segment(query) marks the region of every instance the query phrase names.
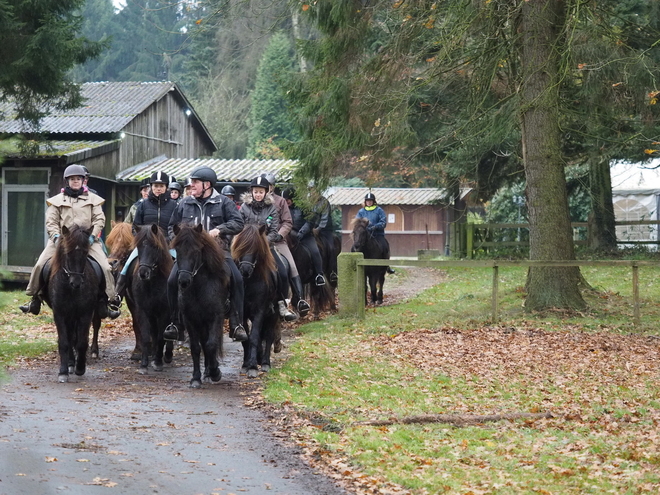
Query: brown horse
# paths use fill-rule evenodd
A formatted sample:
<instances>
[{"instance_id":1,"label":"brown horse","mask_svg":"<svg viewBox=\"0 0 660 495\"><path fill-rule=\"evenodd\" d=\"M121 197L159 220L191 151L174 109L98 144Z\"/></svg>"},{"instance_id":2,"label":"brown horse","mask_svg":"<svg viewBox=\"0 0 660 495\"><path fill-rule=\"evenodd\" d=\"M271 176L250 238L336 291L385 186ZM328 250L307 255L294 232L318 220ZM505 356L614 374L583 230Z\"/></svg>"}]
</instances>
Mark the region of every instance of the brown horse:
<instances>
[{"instance_id":1,"label":"brown horse","mask_svg":"<svg viewBox=\"0 0 660 495\"><path fill-rule=\"evenodd\" d=\"M123 222L113 222L111 232L107 235L106 244L109 250L108 260L112 268L113 274L116 280L123 268L133 248L134 237L132 224ZM135 337L135 347L131 354L131 359L135 361L141 360L142 352L140 332L136 318L132 318L132 324ZM126 302L131 315L135 315L135 303L131 297L127 297Z\"/></svg>"}]
</instances>

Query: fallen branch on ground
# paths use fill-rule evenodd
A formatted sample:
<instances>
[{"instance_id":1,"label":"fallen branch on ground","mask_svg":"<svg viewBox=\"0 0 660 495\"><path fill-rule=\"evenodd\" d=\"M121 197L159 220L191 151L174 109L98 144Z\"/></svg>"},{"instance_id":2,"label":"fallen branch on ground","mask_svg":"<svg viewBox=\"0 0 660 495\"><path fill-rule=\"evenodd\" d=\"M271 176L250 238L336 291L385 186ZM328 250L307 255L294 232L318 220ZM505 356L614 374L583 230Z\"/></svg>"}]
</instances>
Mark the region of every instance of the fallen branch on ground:
<instances>
[{"instance_id":1,"label":"fallen branch on ground","mask_svg":"<svg viewBox=\"0 0 660 495\"><path fill-rule=\"evenodd\" d=\"M385 420L378 420L359 422L352 424L355 426L387 426L397 424L446 423L461 426L506 420L529 419L549 419L555 417L551 412L543 413L510 413L486 415L459 415L437 414L411 416L400 418L393 418Z\"/></svg>"}]
</instances>

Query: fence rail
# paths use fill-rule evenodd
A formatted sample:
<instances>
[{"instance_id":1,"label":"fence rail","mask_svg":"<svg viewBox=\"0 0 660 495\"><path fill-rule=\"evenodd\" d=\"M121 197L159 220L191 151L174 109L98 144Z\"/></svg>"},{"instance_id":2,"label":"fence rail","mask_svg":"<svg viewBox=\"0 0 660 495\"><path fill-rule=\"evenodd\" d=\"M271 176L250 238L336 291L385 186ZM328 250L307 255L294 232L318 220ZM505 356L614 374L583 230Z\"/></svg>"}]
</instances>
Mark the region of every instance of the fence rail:
<instances>
[{"instance_id":1,"label":"fence rail","mask_svg":"<svg viewBox=\"0 0 660 495\"><path fill-rule=\"evenodd\" d=\"M660 262L652 261L622 260L603 260L593 261L583 260L561 261L516 260L512 261L488 260L387 260L365 259L362 253L341 253L338 258L338 265L339 278L338 282L339 310L340 315L361 319L365 319L365 303L366 283L364 267L369 266L407 266L441 268L448 267L479 268L493 268L491 302L491 317L493 322L498 321L498 305L499 267L568 267L597 266L606 267L629 266L632 270L633 312L633 325L640 325L639 276L639 268L645 266L660 267Z\"/></svg>"}]
</instances>

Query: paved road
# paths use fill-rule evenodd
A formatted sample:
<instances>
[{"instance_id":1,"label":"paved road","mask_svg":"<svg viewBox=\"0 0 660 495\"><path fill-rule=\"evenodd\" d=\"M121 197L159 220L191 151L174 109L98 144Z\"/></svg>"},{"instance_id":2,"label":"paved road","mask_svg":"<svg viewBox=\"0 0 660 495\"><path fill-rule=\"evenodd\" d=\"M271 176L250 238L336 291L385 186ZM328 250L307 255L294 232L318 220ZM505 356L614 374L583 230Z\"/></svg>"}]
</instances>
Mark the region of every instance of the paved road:
<instances>
[{"instance_id":1,"label":"paved road","mask_svg":"<svg viewBox=\"0 0 660 495\"><path fill-rule=\"evenodd\" d=\"M295 448L281 444L268 433L264 418L259 411L246 408L241 393L241 382L248 379L238 375L242 349L238 344L226 341L222 380L217 384L206 384L198 391L187 387L192 371L189 349L182 347L176 349L174 362L159 373L151 371L146 377L136 372L137 364L127 359L133 344L125 338L102 348L100 360L92 360L85 377L72 377L69 383L57 384L57 364L52 360L45 360L13 371L0 390L0 495L92 494L159 494L186 495L209 494L252 494L331 495L347 493L302 462Z\"/></svg>"}]
</instances>

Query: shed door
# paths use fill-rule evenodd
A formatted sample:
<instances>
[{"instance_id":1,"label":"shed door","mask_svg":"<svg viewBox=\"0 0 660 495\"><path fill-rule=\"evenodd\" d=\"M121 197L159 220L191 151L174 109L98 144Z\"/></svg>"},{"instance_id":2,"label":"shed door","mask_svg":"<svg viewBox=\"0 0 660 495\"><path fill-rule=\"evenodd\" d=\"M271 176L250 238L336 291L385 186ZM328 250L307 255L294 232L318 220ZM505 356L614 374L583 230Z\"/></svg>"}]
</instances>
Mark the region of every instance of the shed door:
<instances>
[{"instance_id":1,"label":"shed door","mask_svg":"<svg viewBox=\"0 0 660 495\"><path fill-rule=\"evenodd\" d=\"M45 178L39 177L44 174L43 169L32 171L38 172L39 182L46 180L46 184L15 184L28 177L23 174L11 174L11 169L4 170L5 182L2 188L2 265L28 267L33 266L44 247L47 239L45 229L45 212L48 189L47 183L49 171L45 171Z\"/></svg>"}]
</instances>

